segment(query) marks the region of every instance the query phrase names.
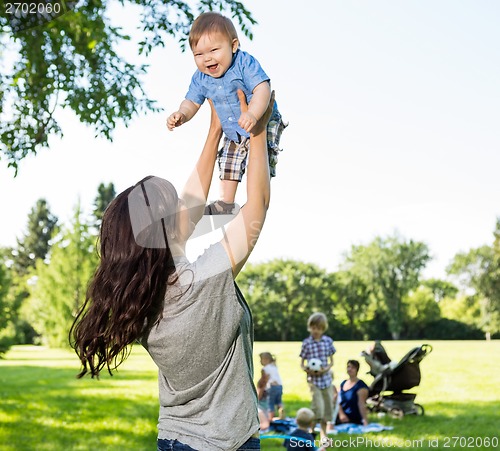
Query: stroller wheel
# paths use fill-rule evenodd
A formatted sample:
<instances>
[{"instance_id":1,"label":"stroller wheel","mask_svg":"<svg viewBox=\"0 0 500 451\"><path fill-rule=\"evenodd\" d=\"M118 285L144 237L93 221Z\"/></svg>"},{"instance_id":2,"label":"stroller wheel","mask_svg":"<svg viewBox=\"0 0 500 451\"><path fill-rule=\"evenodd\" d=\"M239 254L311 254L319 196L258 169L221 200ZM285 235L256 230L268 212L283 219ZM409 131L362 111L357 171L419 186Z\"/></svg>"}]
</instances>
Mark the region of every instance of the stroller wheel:
<instances>
[{"instance_id":1,"label":"stroller wheel","mask_svg":"<svg viewBox=\"0 0 500 451\"><path fill-rule=\"evenodd\" d=\"M425 411L423 406L419 404L415 403L414 406L415 410L415 414L421 416L423 416Z\"/></svg>"},{"instance_id":2,"label":"stroller wheel","mask_svg":"<svg viewBox=\"0 0 500 451\"><path fill-rule=\"evenodd\" d=\"M404 411L402 409L395 407L396 408L391 408L389 411L389 415L393 418L398 419L402 419L404 415Z\"/></svg>"}]
</instances>

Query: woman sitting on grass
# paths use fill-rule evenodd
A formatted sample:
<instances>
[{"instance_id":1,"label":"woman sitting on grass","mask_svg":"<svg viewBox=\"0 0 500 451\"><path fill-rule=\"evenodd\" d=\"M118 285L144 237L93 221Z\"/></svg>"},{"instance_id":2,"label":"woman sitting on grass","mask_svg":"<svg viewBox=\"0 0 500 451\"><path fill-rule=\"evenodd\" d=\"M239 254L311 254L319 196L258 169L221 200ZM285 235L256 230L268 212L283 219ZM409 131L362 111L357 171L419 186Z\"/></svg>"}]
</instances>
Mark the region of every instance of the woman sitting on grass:
<instances>
[{"instance_id":1,"label":"woman sitting on grass","mask_svg":"<svg viewBox=\"0 0 500 451\"><path fill-rule=\"evenodd\" d=\"M361 424L366 426L368 424L366 404L366 400L369 392L368 387L365 382L357 377L360 365L357 360L349 360L347 363L347 372L349 379L343 381L340 385L339 397L340 396L339 412L337 417L336 424L347 423Z\"/></svg>"}]
</instances>

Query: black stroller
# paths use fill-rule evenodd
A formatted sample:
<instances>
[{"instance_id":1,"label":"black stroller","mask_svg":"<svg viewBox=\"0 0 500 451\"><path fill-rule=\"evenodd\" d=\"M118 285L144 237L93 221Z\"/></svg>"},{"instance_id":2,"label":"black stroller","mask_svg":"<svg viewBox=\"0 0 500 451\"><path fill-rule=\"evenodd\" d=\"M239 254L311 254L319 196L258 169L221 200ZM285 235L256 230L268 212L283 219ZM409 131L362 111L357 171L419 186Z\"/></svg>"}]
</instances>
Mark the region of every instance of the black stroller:
<instances>
[{"instance_id":1,"label":"black stroller","mask_svg":"<svg viewBox=\"0 0 500 451\"><path fill-rule=\"evenodd\" d=\"M368 409L372 412L385 412L395 418L402 418L405 414L424 415L424 407L414 402L417 394L404 392L420 384L421 376L419 365L422 359L432 351L432 346L424 344L411 350L398 362L391 361L381 343L377 341L368 352L363 351L362 355L370 367L370 374L375 378L369 389L369 394L366 403Z\"/></svg>"}]
</instances>

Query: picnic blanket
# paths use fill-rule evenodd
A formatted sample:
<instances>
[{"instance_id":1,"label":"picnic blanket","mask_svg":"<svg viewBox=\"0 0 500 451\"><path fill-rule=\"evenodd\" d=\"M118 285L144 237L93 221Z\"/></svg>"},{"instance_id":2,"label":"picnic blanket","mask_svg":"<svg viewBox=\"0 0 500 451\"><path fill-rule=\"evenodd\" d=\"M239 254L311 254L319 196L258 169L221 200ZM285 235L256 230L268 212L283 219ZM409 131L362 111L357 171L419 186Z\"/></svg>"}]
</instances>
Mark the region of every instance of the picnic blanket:
<instances>
[{"instance_id":1,"label":"picnic blanket","mask_svg":"<svg viewBox=\"0 0 500 451\"><path fill-rule=\"evenodd\" d=\"M367 433L380 432L386 430L393 430L393 426L388 426L377 423L370 423L365 426L359 424L347 423L343 423L345 424L335 425L335 429L328 435L332 434L335 435L340 433L355 434L362 434Z\"/></svg>"},{"instance_id":2,"label":"picnic blanket","mask_svg":"<svg viewBox=\"0 0 500 451\"><path fill-rule=\"evenodd\" d=\"M358 424L346 423L347 424L336 425L334 430L328 433L331 441L340 439L334 439L330 437L340 434L360 434L378 432L386 430L392 430L393 426L387 426L377 423L373 423L363 426ZM262 439L292 439L292 436L282 432L275 434L268 434L259 436ZM319 449L315 446L316 442L310 442L299 437L299 440L304 443L313 450ZM319 432L319 427L314 430ZM281 427L283 424L278 423ZM269 432L269 430L262 432ZM286 425L286 420L284 422ZM358 438L357 440L362 438Z\"/></svg>"},{"instance_id":3,"label":"picnic blanket","mask_svg":"<svg viewBox=\"0 0 500 451\"><path fill-rule=\"evenodd\" d=\"M393 426L388 426L377 423L370 423L366 426L350 423L343 423L345 424L335 425L335 429L328 434L331 435L335 435L340 433L355 434L359 434L379 432L386 430L392 430ZM287 435L297 428L295 420L291 418L289 418L282 420L277 420L273 421L268 429L261 431L261 434L266 434L271 432ZM316 427L314 431L319 432L319 427Z\"/></svg>"}]
</instances>

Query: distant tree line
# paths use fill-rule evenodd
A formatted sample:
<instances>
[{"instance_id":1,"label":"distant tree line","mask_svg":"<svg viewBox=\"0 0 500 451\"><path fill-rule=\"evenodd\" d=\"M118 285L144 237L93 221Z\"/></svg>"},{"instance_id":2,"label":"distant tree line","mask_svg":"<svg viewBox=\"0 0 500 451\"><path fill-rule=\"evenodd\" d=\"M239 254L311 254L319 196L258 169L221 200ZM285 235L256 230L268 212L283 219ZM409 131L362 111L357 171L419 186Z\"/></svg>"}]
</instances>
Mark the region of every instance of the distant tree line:
<instances>
[{"instance_id":1,"label":"distant tree line","mask_svg":"<svg viewBox=\"0 0 500 451\"><path fill-rule=\"evenodd\" d=\"M237 280L253 312L256 340L301 340L307 335L306 319L313 311L324 311L329 317L329 332L336 340L411 339L482 339L486 336L500 339L500 218L494 231L492 244L456 254L448 267L446 280L424 279L422 273L431 258L427 244L398 236L378 237L366 245L352 245L335 272L329 272L314 264L295 260L277 259L257 264L247 264ZM78 202L68 224L60 224L44 199L38 200L28 216L26 229L14 247L0 249L0 355L13 344L44 344L55 347L68 346L68 331L78 309L84 300L88 283L98 263L97 246L98 229L105 209L116 193L112 183L99 185L92 214L85 216Z\"/></svg>"},{"instance_id":2,"label":"distant tree line","mask_svg":"<svg viewBox=\"0 0 500 451\"><path fill-rule=\"evenodd\" d=\"M248 264L238 278L238 282L252 309L256 340L301 340L308 334L306 324L308 316L315 311L323 311L329 317L329 334L338 340L437 339L469 339L500 338L500 221L497 221L493 245L457 254L447 268L448 280L424 279L421 274L431 258L428 247L423 243L405 239L397 235L384 238L378 237L366 245L354 245L345 256L337 272L330 273L313 264L290 260L279 259L255 265Z\"/></svg>"}]
</instances>

